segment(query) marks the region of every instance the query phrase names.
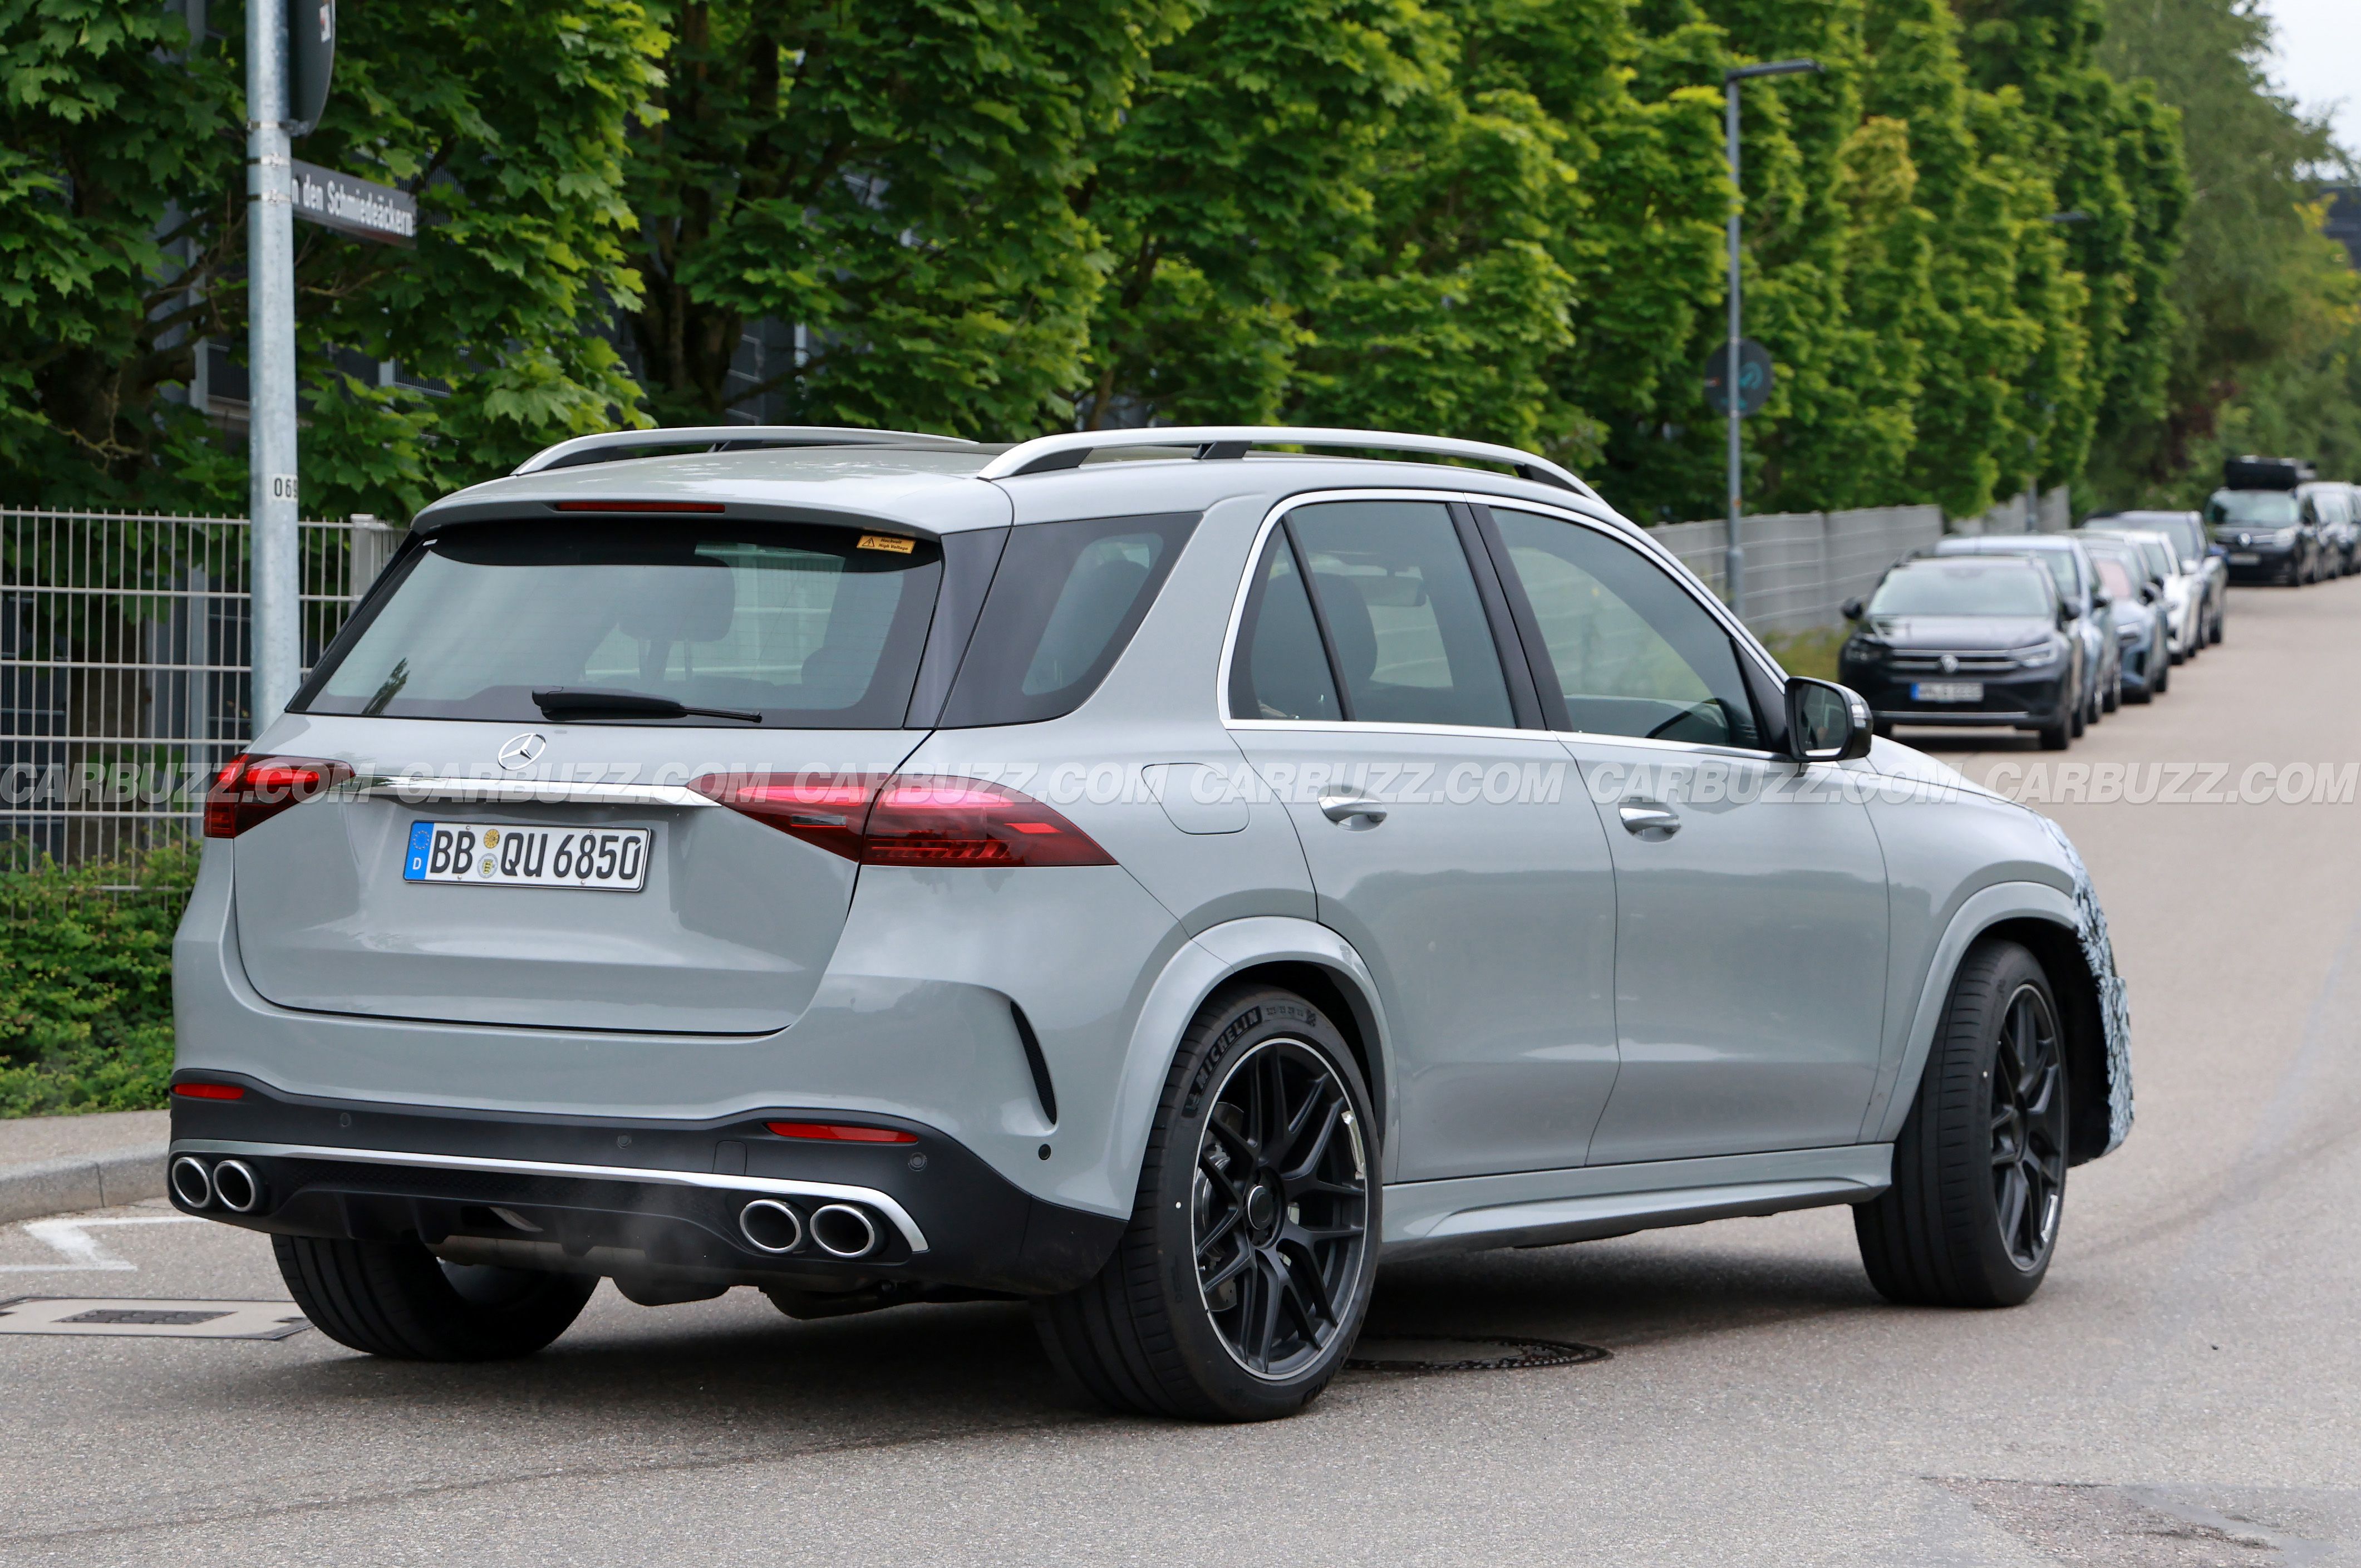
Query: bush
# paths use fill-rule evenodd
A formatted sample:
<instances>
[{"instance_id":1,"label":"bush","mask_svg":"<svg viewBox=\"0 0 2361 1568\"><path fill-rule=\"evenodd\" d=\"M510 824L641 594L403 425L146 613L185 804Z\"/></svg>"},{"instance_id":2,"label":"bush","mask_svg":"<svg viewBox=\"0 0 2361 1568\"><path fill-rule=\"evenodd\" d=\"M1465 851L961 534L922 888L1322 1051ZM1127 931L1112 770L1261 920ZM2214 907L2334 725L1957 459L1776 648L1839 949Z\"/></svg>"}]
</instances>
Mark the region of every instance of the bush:
<instances>
[{"instance_id":1,"label":"bush","mask_svg":"<svg viewBox=\"0 0 2361 1568\"><path fill-rule=\"evenodd\" d=\"M170 946L196 873L199 847L177 844L129 860L64 868L47 859L0 868L0 1116L153 1108L163 1105L173 1058Z\"/></svg>"}]
</instances>

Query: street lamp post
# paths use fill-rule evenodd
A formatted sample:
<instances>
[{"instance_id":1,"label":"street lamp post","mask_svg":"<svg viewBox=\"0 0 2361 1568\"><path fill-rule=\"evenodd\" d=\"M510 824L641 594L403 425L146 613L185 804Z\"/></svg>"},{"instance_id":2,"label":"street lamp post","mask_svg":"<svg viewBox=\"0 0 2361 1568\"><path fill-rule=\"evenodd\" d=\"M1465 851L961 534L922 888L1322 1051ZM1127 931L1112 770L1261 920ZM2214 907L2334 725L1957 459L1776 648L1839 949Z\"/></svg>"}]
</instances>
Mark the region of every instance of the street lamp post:
<instances>
[{"instance_id":1,"label":"street lamp post","mask_svg":"<svg viewBox=\"0 0 2361 1568\"><path fill-rule=\"evenodd\" d=\"M251 676L248 710L256 737L276 718L294 695L301 661L293 269L293 187L290 128L290 51L288 5L250 0L247 5L248 239Z\"/></svg>"},{"instance_id":2,"label":"street lamp post","mask_svg":"<svg viewBox=\"0 0 2361 1568\"><path fill-rule=\"evenodd\" d=\"M1728 402L1728 534L1725 562L1725 593L1733 612L1743 615L1744 556L1741 537L1742 449L1741 445L1741 345L1743 334L1741 281L1741 214L1740 85L1750 78L1821 71L1824 68L1813 59L1791 59L1729 69L1725 71L1726 151L1733 194L1727 223L1728 272L1728 335L1725 385Z\"/></svg>"}]
</instances>

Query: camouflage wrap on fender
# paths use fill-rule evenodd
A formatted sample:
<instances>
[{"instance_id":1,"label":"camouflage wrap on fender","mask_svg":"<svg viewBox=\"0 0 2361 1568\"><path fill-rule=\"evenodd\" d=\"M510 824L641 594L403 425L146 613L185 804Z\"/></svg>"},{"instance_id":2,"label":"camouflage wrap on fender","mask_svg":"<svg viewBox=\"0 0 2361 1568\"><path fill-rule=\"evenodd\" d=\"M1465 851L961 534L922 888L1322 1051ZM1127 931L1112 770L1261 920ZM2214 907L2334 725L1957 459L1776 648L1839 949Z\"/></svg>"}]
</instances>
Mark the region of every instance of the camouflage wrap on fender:
<instances>
[{"instance_id":1,"label":"camouflage wrap on fender","mask_svg":"<svg viewBox=\"0 0 2361 1568\"><path fill-rule=\"evenodd\" d=\"M2086 867L2062 828L2046 817L2041 819L2072 872L2078 916L2078 934L2086 963L2095 980L2104 1036L2108 1072L2109 1136L2103 1154L2114 1151L2126 1138L2135 1114L2129 1046L2130 1031L2126 986L2115 967L2106 919Z\"/></svg>"}]
</instances>

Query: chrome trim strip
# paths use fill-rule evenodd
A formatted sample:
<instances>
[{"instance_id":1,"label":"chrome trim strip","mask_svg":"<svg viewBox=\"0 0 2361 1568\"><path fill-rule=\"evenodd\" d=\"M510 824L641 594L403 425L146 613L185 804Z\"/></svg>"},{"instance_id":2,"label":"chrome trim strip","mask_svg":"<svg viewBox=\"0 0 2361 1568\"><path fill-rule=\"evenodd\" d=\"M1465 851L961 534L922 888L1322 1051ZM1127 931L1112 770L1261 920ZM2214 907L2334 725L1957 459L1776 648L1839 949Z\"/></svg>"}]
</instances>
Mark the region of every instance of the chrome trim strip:
<instances>
[{"instance_id":1,"label":"chrome trim strip","mask_svg":"<svg viewBox=\"0 0 2361 1568\"><path fill-rule=\"evenodd\" d=\"M885 1214L915 1254L929 1250L924 1234L913 1217L894 1198L874 1190L854 1186L763 1177L734 1176L642 1168L613 1167L397 1151L205 1139L185 1139L173 1142L169 1154L199 1153L289 1157L340 1162L642 1182L866 1204Z\"/></svg>"},{"instance_id":2,"label":"chrome trim strip","mask_svg":"<svg viewBox=\"0 0 2361 1568\"><path fill-rule=\"evenodd\" d=\"M1438 500L1528 510L1594 529L1643 552L1730 633L1741 653L1754 658L1763 674L1784 685L1784 673L1750 629L1712 595L1690 569L1646 531L1615 514L1603 518L1569 507L1483 492L1356 488L1307 492L1285 498L1273 505L1258 526L1233 598L1217 669L1215 704L1218 719L1227 730L1331 730L1347 735L1386 731L1445 735L1581 738L1599 741L1679 749L1699 754L1783 762L1793 761L1775 751L1600 734L1587 731L1391 724L1360 721L1353 723L1234 718L1229 713L1228 694L1244 609L1270 533L1287 513L1302 505L1356 500Z\"/></svg>"},{"instance_id":3,"label":"chrome trim strip","mask_svg":"<svg viewBox=\"0 0 2361 1568\"><path fill-rule=\"evenodd\" d=\"M355 781L332 793L347 793L358 798L400 800L407 804L448 801L485 804L566 804L655 806L699 808L716 806L719 803L682 785L638 784L555 780L374 776Z\"/></svg>"}]
</instances>

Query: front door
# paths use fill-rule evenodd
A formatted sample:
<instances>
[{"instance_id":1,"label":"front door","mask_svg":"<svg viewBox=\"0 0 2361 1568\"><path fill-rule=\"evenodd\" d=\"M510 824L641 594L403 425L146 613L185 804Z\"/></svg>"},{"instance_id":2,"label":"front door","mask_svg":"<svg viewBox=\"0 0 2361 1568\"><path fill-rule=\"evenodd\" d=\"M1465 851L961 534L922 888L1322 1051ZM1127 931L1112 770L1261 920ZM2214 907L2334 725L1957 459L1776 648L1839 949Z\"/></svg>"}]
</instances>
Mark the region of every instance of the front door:
<instances>
[{"instance_id":1,"label":"front door","mask_svg":"<svg viewBox=\"0 0 2361 1568\"><path fill-rule=\"evenodd\" d=\"M1769 721L1739 662L1748 656L1688 585L1607 529L1542 513L1495 508L1482 519L1491 548L1506 560L1513 603L1529 640L1548 651L1534 669L1544 704L1581 770L1611 850L1617 884L1616 999L1620 1074L1589 1149L1593 1165L1828 1146L1856 1142L1880 1061L1887 934L1884 861L1864 804L1845 793L1833 763L1802 769L1768 751Z\"/></svg>"},{"instance_id":2,"label":"front door","mask_svg":"<svg viewBox=\"0 0 2361 1568\"><path fill-rule=\"evenodd\" d=\"M1613 877L1606 837L1562 746L1542 728L1529 674L1499 658L1499 638L1512 637L1499 585L1474 536L1472 513L1440 500L1315 501L1295 507L1270 531L1257 561L1231 663L1232 733L1265 784L1285 801L1307 855L1321 920L1354 944L1378 981L1392 1033L1400 1120L1390 1177L1407 1180L1578 1166L1613 1083Z\"/></svg>"}]
</instances>

